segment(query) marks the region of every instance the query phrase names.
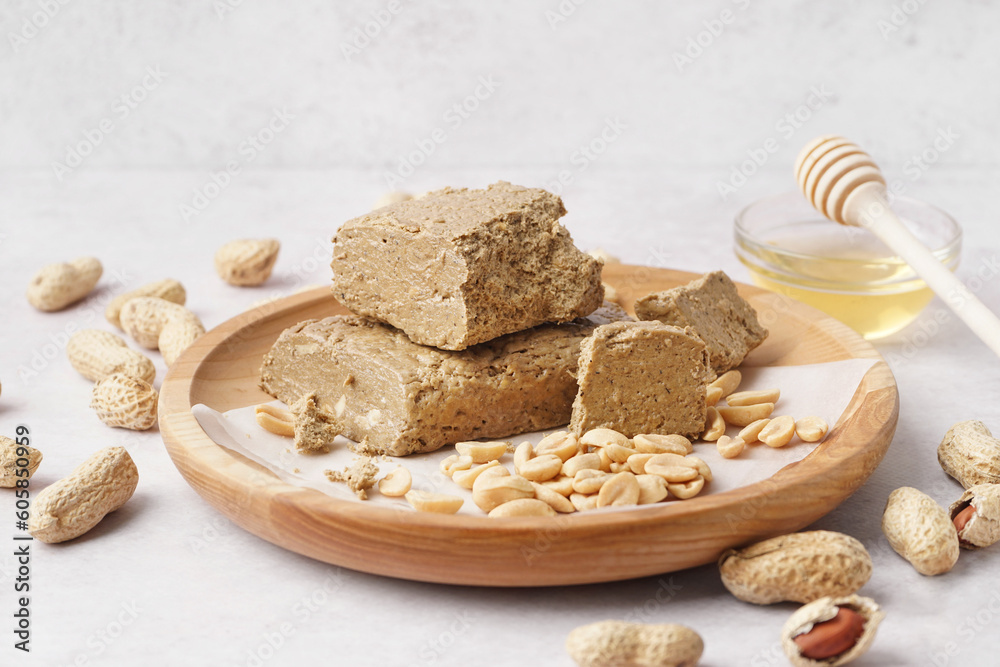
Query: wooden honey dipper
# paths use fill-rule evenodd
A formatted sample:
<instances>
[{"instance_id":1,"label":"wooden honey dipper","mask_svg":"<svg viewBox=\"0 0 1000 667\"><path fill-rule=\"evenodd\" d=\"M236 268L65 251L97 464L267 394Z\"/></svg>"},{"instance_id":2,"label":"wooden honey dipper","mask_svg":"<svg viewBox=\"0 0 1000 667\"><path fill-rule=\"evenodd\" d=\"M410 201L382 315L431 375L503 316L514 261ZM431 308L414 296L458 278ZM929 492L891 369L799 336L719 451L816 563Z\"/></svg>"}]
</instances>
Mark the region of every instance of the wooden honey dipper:
<instances>
[{"instance_id":1,"label":"wooden honey dipper","mask_svg":"<svg viewBox=\"0 0 1000 667\"><path fill-rule=\"evenodd\" d=\"M808 201L827 218L846 225L861 227L871 232L903 259L925 282L996 354L1000 357L1000 319L991 311L905 227L889 206L885 181L879 169L870 156L845 138L827 134L807 143L796 159L795 174L800 188Z\"/></svg>"}]
</instances>

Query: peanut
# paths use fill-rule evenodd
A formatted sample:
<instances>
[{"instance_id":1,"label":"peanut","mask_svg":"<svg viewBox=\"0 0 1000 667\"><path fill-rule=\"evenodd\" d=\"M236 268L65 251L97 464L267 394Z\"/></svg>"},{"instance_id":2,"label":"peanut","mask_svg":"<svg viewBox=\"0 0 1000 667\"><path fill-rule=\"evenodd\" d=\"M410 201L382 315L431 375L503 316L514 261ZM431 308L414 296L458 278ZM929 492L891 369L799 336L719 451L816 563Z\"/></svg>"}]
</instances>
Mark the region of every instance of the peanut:
<instances>
[{"instance_id":1,"label":"peanut","mask_svg":"<svg viewBox=\"0 0 1000 667\"><path fill-rule=\"evenodd\" d=\"M1000 484L1000 439L993 437L989 429L980 421L964 421L956 424L947 432L939 446L937 452L939 463L945 472L957 480L967 489L979 484Z\"/></svg>"},{"instance_id":2,"label":"peanut","mask_svg":"<svg viewBox=\"0 0 1000 667\"><path fill-rule=\"evenodd\" d=\"M901 487L890 494L882 519L882 529L891 546L898 554L911 563L918 572L925 575L935 575L950 571L959 557L959 540L957 532L947 512L930 497L911 487Z\"/></svg>"},{"instance_id":3,"label":"peanut","mask_svg":"<svg viewBox=\"0 0 1000 667\"><path fill-rule=\"evenodd\" d=\"M546 503L557 512L562 513L571 513L575 511L575 508L565 495L561 494L549 486L533 482L532 485L535 491L535 497L540 500Z\"/></svg>"},{"instance_id":4,"label":"peanut","mask_svg":"<svg viewBox=\"0 0 1000 667\"><path fill-rule=\"evenodd\" d=\"M541 482L554 478L560 474L563 464L562 460L558 456L551 454L545 454L531 459L523 465L516 472L530 481Z\"/></svg>"},{"instance_id":5,"label":"peanut","mask_svg":"<svg viewBox=\"0 0 1000 667\"><path fill-rule=\"evenodd\" d=\"M681 500L684 500L692 498L699 494L703 488L706 481L705 478L700 475L693 480L682 483L673 483L667 482L666 485L669 493Z\"/></svg>"},{"instance_id":6,"label":"peanut","mask_svg":"<svg viewBox=\"0 0 1000 667\"><path fill-rule=\"evenodd\" d=\"M589 495L599 492L604 483L611 477L611 474L600 470L582 469L574 476L573 485L573 490L577 493Z\"/></svg>"},{"instance_id":7,"label":"peanut","mask_svg":"<svg viewBox=\"0 0 1000 667\"><path fill-rule=\"evenodd\" d=\"M473 489L476 481L483 473L492 468L498 467L504 472L498 474L509 474L507 470L500 465L499 461L494 460L471 469L461 470L455 470L452 476L453 481L461 487L469 490Z\"/></svg>"},{"instance_id":8,"label":"peanut","mask_svg":"<svg viewBox=\"0 0 1000 667\"><path fill-rule=\"evenodd\" d=\"M536 455L553 454L557 456L564 462L579 453L579 443L575 435L563 431L545 436L535 447L534 451Z\"/></svg>"},{"instance_id":9,"label":"peanut","mask_svg":"<svg viewBox=\"0 0 1000 667\"><path fill-rule=\"evenodd\" d=\"M760 403L758 404L743 406L725 406L717 408L726 423L740 427L744 427L758 420L769 417L774 409L774 403Z\"/></svg>"},{"instance_id":10,"label":"peanut","mask_svg":"<svg viewBox=\"0 0 1000 667\"><path fill-rule=\"evenodd\" d=\"M192 313L184 307L156 297L139 297L127 301L121 310L120 321L125 331L141 345L150 349L160 349L168 366L172 365L178 356L205 331L201 321Z\"/></svg>"},{"instance_id":11,"label":"peanut","mask_svg":"<svg viewBox=\"0 0 1000 667\"><path fill-rule=\"evenodd\" d=\"M796 667L838 666L852 662L866 652L873 641L879 624L884 616L878 605L871 599L854 595L842 597L822 597L801 607L785 623L782 632L782 646L790 662Z\"/></svg>"},{"instance_id":12,"label":"peanut","mask_svg":"<svg viewBox=\"0 0 1000 667\"><path fill-rule=\"evenodd\" d=\"M468 456L462 456L458 454L454 454L447 457L440 462L439 468L442 473L449 477L453 477L454 473L461 470L469 470L472 466L472 458Z\"/></svg>"},{"instance_id":13,"label":"peanut","mask_svg":"<svg viewBox=\"0 0 1000 667\"><path fill-rule=\"evenodd\" d=\"M566 642L567 652L580 667L694 667L699 661L704 650L703 640L695 631L685 626L676 624L637 624L608 620L575 628L568 636Z\"/></svg>"},{"instance_id":14,"label":"peanut","mask_svg":"<svg viewBox=\"0 0 1000 667\"><path fill-rule=\"evenodd\" d=\"M724 435L716 441L719 454L724 458L729 459L738 457L745 450L745 442L739 437L734 438Z\"/></svg>"},{"instance_id":15,"label":"peanut","mask_svg":"<svg viewBox=\"0 0 1000 667\"><path fill-rule=\"evenodd\" d=\"M294 416L292 412L283 408L268 404L262 404L255 407L255 420L261 427L270 432L279 435L287 437L294 437Z\"/></svg>"},{"instance_id":16,"label":"peanut","mask_svg":"<svg viewBox=\"0 0 1000 667\"><path fill-rule=\"evenodd\" d=\"M695 461L675 454L659 454L648 460L643 467L644 474L653 474L664 478L667 483L681 483L693 480L700 475Z\"/></svg>"},{"instance_id":17,"label":"peanut","mask_svg":"<svg viewBox=\"0 0 1000 667\"><path fill-rule=\"evenodd\" d=\"M758 434L758 439L769 447L776 448L780 448L785 446L790 443L795 434L795 423L793 418L787 415L771 419Z\"/></svg>"},{"instance_id":18,"label":"peanut","mask_svg":"<svg viewBox=\"0 0 1000 667\"><path fill-rule=\"evenodd\" d=\"M720 410L715 407L707 407L707 413L705 431L702 436L702 439L707 442L714 442L726 432L726 421L722 416Z\"/></svg>"},{"instance_id":19,"label":"peanut","mask_svg":"<svg viewBox=\"0 0 1000 667\"><path fill-rule=\"evenodd\" d=\"M46 543L54 543L66 541L82 535L98 524L105 515L121 507L133 494L138 482L138 470L124 447L109 447L94 453L68 476L48 486L37 495L30 506L28 526L32 536Z\"/></svg>"},{"instance_id":20,"label":"peanut","mask_svg":"<svg viewBox=\"0 0 1000 667\"><path fill-rule=\"evenodd\" d=\"M157 415L158 393L148 382L122 373L114 373L97 382L93 388L91 405L100 420L109 426L137 430L147 430L156 423Z\"/></svg>"},{"instance_id":21,"label":"peanut","mask_svg":"<svg viewBox=\"0 0 1000 667\"><path fill-rule=\"evenodd\" d=\"M629 442L628 437L617 431L606 428L596 428L588 431L582 435L579 439L580 444L588 446L603 447L613 444L627 446Z\"/></svg>"},{"instance_id":22,"label":"peanut","mask_svg":"<svg viewBox=\"0 0 1000 667\"><path fill-rule=\"evenodd\" d=\"M455 444L456 451L461 455L470 456L474 464L481 464L493 460L499 460L507 451L510 442L494 441L496 442L459 442Z\"/></svg>"},{"instance_id":23,"label":"peanut","mask_svg":"<svg viewBox=\"0 0 1000 667\"><path fill-rule=\"evenodd\" d=\"M630 456L627 462L629 469L635 474L639 475L645 473L645 464L657 454L650 453L641 453Z\"/></svg>"},{"instance_id":24,"label":"peanut","mask_svg":"<svg viewBox=\"0 0 1000 667\"><path fill-rule=\"evenodd\" d=\"M733 407L753 405L764 403L776 403L780 396L780 389L775 389L743 391L730 394L726 399L728 405Z\"/></svg>"},{"instance_id":25,"label":"peanut","mask_svg":"<svg viewBox=\"0 0 1000 667\"><path fill-rule=\"evenodd\" d=\"M710 386L706 388L706 406L716 406L723 396L723 388Z\"/></svg>"},{"instance_id":26,"label":"peanut","mask_svg":"<svg viewBox=\"0 0 1000 667\"><path fill-rule=\"evenodd\" d=\"M546 503L541 500L533 498L520 498L502 504L496 507L487 514L491 518L521 517L530 516L554 516L557 512Z\"/></svg>"},{"instance_id":27,"label":"peanut","mask_svg":"<svg viewBox=\"0 0 1000 667\"><path fill-rule=\"evenodd\" d=\"M640 489L640 493L638 503L640 505L657 503L666 498L669 494L665 480L661 477L656 475L640 474L636 474L636 480Z\"/></svg>"},{"instance_id":28,"label":"peanut","mask_svg":"<svg viewBox=\"0 0 1000 667\"><path fill-rule=\"evenodd\" d=\"M119 329L123 329L120 320L120 313L122 308L129 300L140 297L157 297L182 306L186 303L186 290L180 282L170 279L166 279L147 284L116 297L106 306L105 315L108 322Z\"/></svg>"},{"instance_id":29,"label":"peanut","mask_svg":"<svg viewBox=\"0 0 1000 667\"><path fill-rule=\"evenodd\" d=\"M572 493L568 498L578 511L587 511L596 508L598 496L596 494L588 495L577 493Z\"/></svg>"},{"instance_id":30,"label":"peanut","mask_svg":"<svg viewBox=\"0 0 1000 667\"><path fill-rule=\"evenodd\" d=\"M825 437L828 431L829 427L826 421L817 416L808 416L795 421L795 433L804 442L819 442Z\"/></svg>"},{"instance_id":31,"label":"peanut","mask_svg":"<svg viewBox=\"0 0 1000 667\"><path fill-rule=\"evenodd\" d=\"M66 347L68 359L75 370L88 379L95 382L115 373L123 373L150 383L154 380L156 371L153 362L144 355L129 348L124 340L112 333L94 329L85 329L73 334Z\"/></svg>"},{"instance_id":32,"label":"peanut","mask_svg":"<svg viewBox=\"0 0 1000 667\"><path fill-rule=\"evenodd\" d=\"M561 475L555 479L544 482L541 485L544 486L567 498L574 492L573 487L574 478Z\"/></svg>"},{"instance_id":33,"label":"peanut","mask_svg":"<svg viewBox=\"0 0 1000 667\"><path fill-rule=\"evenodd\" d=\"M386 474L377 484L378 489L381 494L388 497L399 497L404 496L411 490L412 482L412 475L406 467L399 466L394 470Z\"/></svg>"},{"instance_id":34,"label":"peanut","mask_svg":"<svg viewBox=\"0 0 1000 667\"><path fill-rule=\"evenodd\" d=\"M94 288L102 275L103 269L100 261L92 257L83 257L67 263L50 264L44 267L34 276L29 284L26 296L30 304L40 311L51 312L61 310L87 296Z\"/></svg>"},{"instance_id":35,"label":"peanut","mask_svg":"<svg viewBox=\"0 0 1000 667\"><path fill-rule=\"evenodd\" d=\"M414 489L410 489L404 496L408 503L417 511L434 513L449 514L453 514L457 513L464 503L462 498L445 494L435 493Z\"/></svg>"},{"instance_id":36,"label":"peanut","mask_svg":"<svg viewBox=\"0 0 1000 667\"><path fill-rule=\"evenodd\" d=\"M526 441L518 445L514 452L513 457L514 467L515 471L520 470L534 455L533 447L531 443Z\"/></svg>"},{"instance_id":37,"label":"peanut","mask_svg":"<svg viewBox=\"0 0 1000 667\"><path fill-rule=\"evenodd\" d=\"M16 488L19 479L29 480L39 466L42 459L41 451L26 445L21 445L15 440L5 436L0 436L0 488Z\"/></svg>"},{"instance_id":38,"label":"peanut","mask_svg":"<svg viewBox=\"0 0 1000 667\"><path fill-rule=\"evenodd\" d=\"M229 242L222 246L216 253L214 263L218 275L227 283L237 286L256 286L265 282L270 276L280 249L280 243L275 239L243 239Z\"/></svg>"},{"instance_id":39,"label":"peanut","mask_svg":"<svg viewBox=\"0 0 1000 667\"><path fill-rule=\"evenodd\" d=\"M601 460L599 454L595 453L588 453L586 454L578 454L564 462L562 469L562 474L574 478L579 470L588 469L601 470Z\"/></svg>"},{"instance_id":40,"label":"peanut","mask_svg":"<svg viewBox=\"0 0 1000 667\"><path fill-rule=\"evenodd\" d=\"M740 549L730 549L724 552L718 562L722 583L738 599L756 604L764 605L787 601L806 603L827 596L853 594L868 581L872 573L872 559L862 543L851 536L830 531L807 531L767 539Z\"/></svg>"},{"instance_id":41,"label":"peanut","mask_svg":"<svg viewBox=\"0 0 1000 667\"><path fill-rule=\"evenodd\" d=\"M719 388L722 392L720 399L726 397L735 391L738 387L742 380L742 376L739 370L729 370L708 385L709 388Z\"/></svg>"},{"instance_id":42,"label":"peanut","mask_svg":"<svg viewBox=\"0 0 1000 667\"><path fill-rule=\"evenodd\" d=\"M752 422L746 426L739 432L738 437L743 440L747 444L751 444L759 441L759 434L768 423L771 420L764 418Z\"/></svg>"},{"instance_id":43,"label":"peanut","mask_svg":"<svg viewBox=\"0 0 1000 667\"><path fill-rule=\"evenodd\" d=\"M950 508L949 512L958 534L961 548L974 549L990 546L1000 541L1000 484L981 484L970 487Z\"/></svg>"},{"instance_id":44,"label":"peanut","mask_svg":"<svg viewBox=\"0 0 1000 667\"><path fill-rule=\"evenodd\" d=\"M480 476L473 487L473 502L485 512L489 512L499 505L521 498L534 498L534 488L529 480L517 475L492 476Z\"/></svg>"},{"instance_id":45,"label":"peanut","mask_svg":"<svg viewBox=\"0 0 1000 667\"><path fill-rule=\"evenodd\" d=\"M682 455L693 453L693 447L689 439L681 435L675 434L670 435L648 434L641 434L636 436L632 439L637 452L657 454L666 453L672 453Z\"/></svg>"},{"instance_id":46,"label":"peanut","mask_svg":"<svg viewBox=\"0 0 1000 667\"><path fill-rule=\"evenodd\" d=\"M630 472L622 472L610 476L601 487L598 496L597 507L614 506L628 506L638 504L641 493L641 489L635 475Z\"/></svg>"}]
</instances>

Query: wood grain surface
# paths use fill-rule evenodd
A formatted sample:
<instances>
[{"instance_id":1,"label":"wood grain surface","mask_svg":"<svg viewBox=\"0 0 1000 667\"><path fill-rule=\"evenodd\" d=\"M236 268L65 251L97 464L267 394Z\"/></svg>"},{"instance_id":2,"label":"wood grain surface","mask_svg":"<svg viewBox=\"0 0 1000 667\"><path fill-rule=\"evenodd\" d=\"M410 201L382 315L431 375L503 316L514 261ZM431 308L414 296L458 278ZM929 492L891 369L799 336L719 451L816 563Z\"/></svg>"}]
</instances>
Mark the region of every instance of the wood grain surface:
<instances>
[{"instance_id":1,"label":"wood grain surface","mask_svg":"<svg viewBox=\"0 0 1000 667\"><path fill-rule=\"evenodd\" d=\"M302 320L346 312L324 287L292 296L242 314L205 334L176 361L163 382L159 406L160 430L169 455L187 482L208 502L244 529L277 545L326 562L366 572L422 581L485 586L547 586L618 580L673 571L712 562L725 548L801 529L834 509L867 479L885 455L898 418L898 395L892 374L873 347L845 325L815 309L774 293L741 284L740 291L751 301L771 336L745 360L745 365L794 365L857 358L878 359L824 442L802 460L781 469L769 479L730 491L634 511L604 512L499 520L467 515L436 515L333 498L315 490L289 485L255 463L216 444L204 432L190 411L197 402L222 411L273 400L257 387L261 359L283 329ZM604 280L615 288L628 310L636 297L688 282L697 275L665 269L609 264L604 268Z\"/></svg>"}]
</instances>

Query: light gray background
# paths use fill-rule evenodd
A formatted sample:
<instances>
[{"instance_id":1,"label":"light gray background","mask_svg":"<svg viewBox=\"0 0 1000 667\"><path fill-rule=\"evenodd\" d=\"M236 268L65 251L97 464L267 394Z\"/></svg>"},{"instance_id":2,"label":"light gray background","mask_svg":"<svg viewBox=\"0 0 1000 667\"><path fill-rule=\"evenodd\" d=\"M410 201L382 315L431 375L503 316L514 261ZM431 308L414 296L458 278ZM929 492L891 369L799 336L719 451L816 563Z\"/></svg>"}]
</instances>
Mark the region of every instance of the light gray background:
<instances>
[{"instance_id":1,"label":"light gray background","mask_svg":"<svg viewBox=\"0 0 1000 667\"><path fill-rule=\"evenodd\" d=\"M1000 310L994 197L997 161L1000 49L992 35L1000 7L973 1L769 2L399 2L66 2L35 0L0 5L0 313L0 433L26 423L46 457L34 491L63 476L98 447L123 443L135 457L142 479L135 498L86 537L61 547L35 543L32 571L33 652L25 662L5 630L0 663L41 665L246 664L345 664L438 665L571 664L561 645L571 627L602 618L688 622L706 638L705 665L782 665L778 630L795 605L758 608L736 602L724 592L713 567L616 584L548 590L489 590L408 583L339 570L278 549L236 528L204 503L174 470L155 431L139 434L107 429L87 409L89 384L69 367L62 348L74 327L109 328L100 314L111 295L168 275L187 284L191 307L211 328L262 298L327 281L328 239L341 222L364 211L391 185L414 193L446 185L481 186L499 179L559 190L570 212L565 221L581 248L603 247L628 262L701 271L722 268L739 280L748 276L731 252L731 217L756 198L794 188L790 166L801 145L820 133L843 133L866 147L907 192L952 212L966 230L960 274L994 310ZM883 603L888 616L864 665L990 665L1000 647L1000 590L997 551L965 552L953 573L932 579L918 575L886 547L877 519L891 489L913 484L948 504L961 490L937 468L933 449L952 422L973 417L1000 426L998 360L954 318L935 326L944 304L936 300L917 324L878 345L898 378L902 407L896 439L883 465L855 496L818 524L865 540L875 559L875 576L863 591ZM86 303L57 314L39 314L25 303L23 289L41 264L93 253L106 265L100 289ZM215 249L228 239L276 235L284 245L273 279L259 289L222 285L210 267ZM12 613L14 562L6 546L0 549L0 614ZM0 502L0 534L13 532L13 497ZM353 39L380 15L384 22L366 44ZM397 183L401 161L420 164Z\"/></svg>"}]
</instances>

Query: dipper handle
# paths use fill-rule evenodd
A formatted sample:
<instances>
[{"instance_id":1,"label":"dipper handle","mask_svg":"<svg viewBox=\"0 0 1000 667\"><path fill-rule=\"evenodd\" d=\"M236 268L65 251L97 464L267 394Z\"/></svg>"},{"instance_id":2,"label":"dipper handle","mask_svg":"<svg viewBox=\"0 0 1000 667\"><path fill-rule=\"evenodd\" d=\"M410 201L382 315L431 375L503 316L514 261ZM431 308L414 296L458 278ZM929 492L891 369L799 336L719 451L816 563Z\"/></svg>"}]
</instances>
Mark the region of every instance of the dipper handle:
<instances>
[{"instance_id":1,"label":"dipper handle","mask_svg":"<svg viewBox=\"0 0 1000 667\"><path fill-rule=\"evenodd\" d=\"M1000 357L1000 319L990 310L910 232L889 207L884 178L871 157L854 144L841 136L820 136L808 143L799 154L795 164L795 175L800 188L812 205L825 216L842 224L865 228L874 234L906 262L925 282L996 354Z\"/></svg>"}]
</instances>

